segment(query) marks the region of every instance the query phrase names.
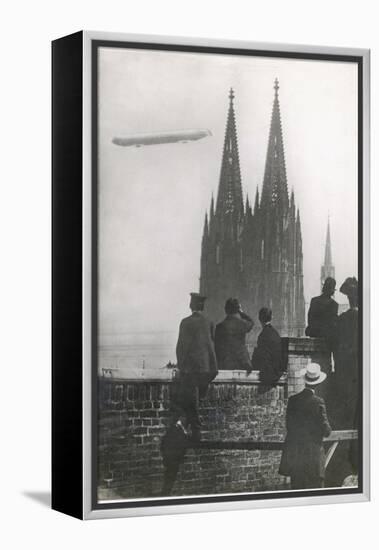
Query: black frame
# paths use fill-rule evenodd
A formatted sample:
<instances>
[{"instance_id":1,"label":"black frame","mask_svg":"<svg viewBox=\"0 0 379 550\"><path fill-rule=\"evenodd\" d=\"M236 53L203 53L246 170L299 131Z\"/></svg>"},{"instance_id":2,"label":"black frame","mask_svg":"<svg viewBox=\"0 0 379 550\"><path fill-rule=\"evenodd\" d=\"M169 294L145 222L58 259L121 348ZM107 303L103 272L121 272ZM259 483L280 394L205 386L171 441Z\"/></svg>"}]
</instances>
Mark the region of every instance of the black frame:
<instances>
[{"instance_id":1,"label":"black frame","mask_svg":"<svg viewBox=\"0 0 379 550\"><path fill-rule=\"evenodd\" d=\"M82 468L83 453L82 353L82 194L82 107L83 87L82 82L83 58L82 43L84 33L80 32L53 42L52 47L52 508L79 518L83 517L83 473ZM72 483L66 483L69 476ZM70 404L66 401L70 395Z\"/></svg>"}]
</instances>

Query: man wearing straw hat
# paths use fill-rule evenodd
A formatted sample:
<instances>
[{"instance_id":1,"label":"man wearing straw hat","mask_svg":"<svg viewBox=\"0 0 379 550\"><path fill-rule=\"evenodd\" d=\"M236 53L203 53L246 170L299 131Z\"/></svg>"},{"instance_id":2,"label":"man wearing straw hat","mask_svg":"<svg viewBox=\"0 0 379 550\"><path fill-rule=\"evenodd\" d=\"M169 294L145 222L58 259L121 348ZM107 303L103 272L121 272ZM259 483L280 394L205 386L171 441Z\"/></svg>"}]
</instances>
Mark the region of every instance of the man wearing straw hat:
<instances>
[{"instance_id":1,"label":"man wearing straw hat","mask_svg":"<svg viewBox=\"0 0 379 550\"><path fill-rule=\"evenodd\" d=\"M320 397L315 395L315 387L323 382L327 376L316 363L310 363L302 372L305 384L303 391L289 398L287 407L286 420L287 434L283 450L279 474L291 477L291 489L306 489L322 487L325 471L325 454L323 446L323 438L329 436L331 429L327 416L324 400Z\"/></svg>"}]
</instances>

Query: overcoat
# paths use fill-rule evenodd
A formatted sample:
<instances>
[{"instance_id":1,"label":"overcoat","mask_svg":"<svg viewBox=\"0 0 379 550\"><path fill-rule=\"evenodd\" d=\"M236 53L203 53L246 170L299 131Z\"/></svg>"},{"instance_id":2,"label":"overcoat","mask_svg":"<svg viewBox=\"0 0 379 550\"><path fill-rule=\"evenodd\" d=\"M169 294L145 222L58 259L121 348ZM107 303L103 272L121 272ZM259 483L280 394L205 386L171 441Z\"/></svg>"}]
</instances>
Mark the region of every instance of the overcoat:
<instances>
[{"instance_id":1,"label":"overcoat","mask_svg":"<svg viewBox=\"0 0 379 550\"><path fill-rule=\"evenodd\" d=\"M337 321L338 313L338 303L333 299L325 295L320 295L311 299L311 301L308 313L308 325L305 332L306 335L312 337L324 337L328 339L330 338L334 330Z\"/></svg>"},{"instance_id":2,"label":"overcoat","mask_svg":"<svg viewBox=\"0 0 379 550\"><path fill-rule=\"evenodd\" d=\"M218 371L213 339L213 324L200 312L193 312L190 316L185 318L181 321L176 350L178 368L181 375L187 375L197 378L200 374L203 379L210 381L216 376Z\"/></svg>"},{"instance_id":3,"label":"overcoat","mask_svg":"<svg viewBox=\"0 0 379 550\"><path fill-rule=\"evenodd\" d=\"M234 370L236 369L251 370L251 363L245 340L247 333L252 329L254 322L249 318L243 319L236 315L227 315L225 319L216 326L215 337L215 350L219 368L225 370Z\"/></svg>"},{"instance_id":4,"label":"overcoat","mask_svg":"<svg viewBox=\"0 0 379 550\"><path fill-rule=\"evenodd\" d=\"M315 395L312 389L306 388L301 392L290 397L288 401L286 420L287 434L284 446L279 470L279 474L303 480L304 487L320 487L320 478L324 478L325 470L325 454L323 444L323 438L329 436L331 429L326 412L325 404L322 398Z\"/></svg>"},{"instance_id":5,"label":"overcoat","mask_svg":"<svg viewBox=\"0 0 379 550\"><path fill-rule=\"evenodd\" d=\"M338 317L336 329L336 335L334 347L335 365L334 383L335 401L333 405L333 418L336 429L351 429L356 426L356 417L358 397L359 379L358 343L359 325L359 314L357 309L349 309Z\"/></svg>"},{"instance_id":6,"label":"overcoat","mask_svg":"<svg viewBox=\"0 0 379 550\"><path fill-rule=\"evenodd\" d=\"M274 327L270 324L266 324L259 335L257 342L257 346L254 350L252 358L252 368L259 371L260 381L265 385L274 385L279 379L284 369L282 354L282 344L280 335Z\"/></svg>"}]
</instances>

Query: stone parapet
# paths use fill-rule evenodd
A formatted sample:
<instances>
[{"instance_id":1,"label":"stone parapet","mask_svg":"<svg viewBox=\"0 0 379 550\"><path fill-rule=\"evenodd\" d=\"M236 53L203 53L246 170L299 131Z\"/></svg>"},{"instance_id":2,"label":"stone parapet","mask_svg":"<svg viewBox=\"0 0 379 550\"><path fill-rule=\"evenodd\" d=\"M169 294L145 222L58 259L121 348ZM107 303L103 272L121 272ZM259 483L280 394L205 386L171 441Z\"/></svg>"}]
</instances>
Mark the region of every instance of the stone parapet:
<instances>
[{"instance_id":1,"label":"stone parapet","mask_svg":"<svg viewBox=\"0 0 379 550\"><path fill-rule=\"evenodd\" d=\"M160 446L162 438L171 422L170 399L173 382L171 371L154 379L154 373L144 373L144 378L131 380L119 377L116 371L109 376L99 377L99 418L98 445L99 499L158 497L162 486L163 468ZM257 371L247 376L245 371L221 371L210 386L205 400L201 402L200 413L203 419L202 434L204 439L211 441L236 441L240 440L273 441L283 441L285 437L285 416L288 396L303 389L303 381L300 372L317 354L324 357L327 352L323 343L318 340L306 338L289 338L283 341L288 353L287 373L283 375L276 387L266 390L260 384ZM281 451L189 449L180 468L172 495L194 495L239 492L274 491L288 488L288 480L278 474Z\"/></svg>"}]
</instances>

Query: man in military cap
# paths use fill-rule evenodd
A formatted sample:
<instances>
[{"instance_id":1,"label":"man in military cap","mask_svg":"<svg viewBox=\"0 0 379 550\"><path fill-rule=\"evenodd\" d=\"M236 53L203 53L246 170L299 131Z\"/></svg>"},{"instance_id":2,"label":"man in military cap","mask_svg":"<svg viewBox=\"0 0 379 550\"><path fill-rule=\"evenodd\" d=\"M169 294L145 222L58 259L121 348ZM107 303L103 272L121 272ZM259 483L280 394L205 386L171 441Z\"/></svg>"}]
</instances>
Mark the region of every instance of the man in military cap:
<instances>
[{"instance_id":1,"label":"man in military cap","mask_svg":"<svg viewBox=\"0 0 379 550\"><path fill-rule=\"evenodd\" d=\"M198 410L198 399L205 397L208 386L218 373L214 344L213 326L203 313L206 297L196 293L191 293L190 307L192 314L181 321L178 340L176 350L179 378L176 393L174 400L175 420L177 426L186 432L190 425L193 441L200 441L200 427L201 423Z\"/></svg>"}]
</instances>

